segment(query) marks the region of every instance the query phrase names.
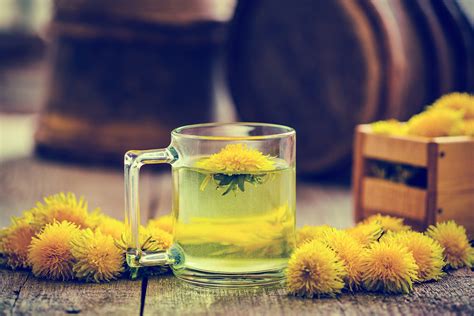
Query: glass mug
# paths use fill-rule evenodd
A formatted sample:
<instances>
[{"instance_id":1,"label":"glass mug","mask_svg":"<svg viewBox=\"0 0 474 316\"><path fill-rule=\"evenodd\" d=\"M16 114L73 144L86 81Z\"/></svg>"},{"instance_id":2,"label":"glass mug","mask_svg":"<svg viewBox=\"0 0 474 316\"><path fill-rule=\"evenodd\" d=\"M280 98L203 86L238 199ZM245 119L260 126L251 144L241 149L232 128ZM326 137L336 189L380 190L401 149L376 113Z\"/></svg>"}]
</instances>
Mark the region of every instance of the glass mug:
<instances>
[{"instance_id":1,"label":"glass mug","mask_svg":"<svg viewBox=\"0 0 474 316\"><path fill-rule=\"evenodd\" d=\"M132 267L171 265L174 275L183 280L199 285L236 287L268 285L282 283L284 276L284 271L295 244L295 130L281 125L258 123L209 123L181 127L172 131L170 147L162 149L128 151L124 158L126 219L131 233L131 242L127 251L127 263ZM167 251L149 252L140 249L139 236L140 221L138 187L139 170L142 165L168 163L172 166L173 191L172 216L174 221L172 246Z\"/></svg>"}]
</instances>

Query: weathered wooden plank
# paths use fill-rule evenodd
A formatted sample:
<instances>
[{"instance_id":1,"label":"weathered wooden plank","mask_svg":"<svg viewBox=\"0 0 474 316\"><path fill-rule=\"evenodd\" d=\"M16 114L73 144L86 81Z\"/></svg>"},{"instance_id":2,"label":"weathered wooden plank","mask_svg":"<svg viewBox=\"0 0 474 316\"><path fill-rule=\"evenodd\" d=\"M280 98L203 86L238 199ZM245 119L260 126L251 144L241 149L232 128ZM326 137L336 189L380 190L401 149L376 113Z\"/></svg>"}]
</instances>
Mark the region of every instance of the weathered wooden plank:
<instances>
[{"instance_id":1,"label":"weathered wooden plank","mask_svg":"<svg viewBox=\"0 0 474 316\"><path fill-rule=\"evenodd\" d=\"M25 271L15 271L15 272L8 270L0 269L0 315L7 315L11 314L12 310L16 304L17 301L22 288L27 281L29 277L29 273Z\"/></svg>"},{"instance_id":2,"label":"weathered wooden plank","mask_svg":"<svg viewBox=\"0 0 474 316\"><path fill-rule=\"evenodd\" d=\"M0 313L7 315L44 315L75 314L79 313L90 315L139 315L141 299L141 281L120 280L109 283L95 284L72 282L56 282L38 279L25 272L18 272L6 270L0 270L0 290Z\"/></svg>"},{"instance_id":3,"label":"weathered wooden plank","mask_svg":"<svg viewBox=\"0 0 474 316\"><path fill-rule=\"evenodd\" d=\"M89 209L100 207L105 213L120 219L124 218L123 177L122 170L83 166L72 164L63 164L56 162L46 161L35 158L24 158L16 160L4 161L0 164L0 227L8 225L10 216L19 216L23 210L33 207L37 200L41 200L44 196L62 191L70 191L79 196L83 195L89 202ZM151 197L150 190L151 186L150 182L155 176L148 170L144 170L140 179L140 199L143 212L143 218L145 219L150 206Z\"/></svg>"},{"instance_id":4,"label":"weathered wooden plank","mask_svg":"<svg viewBox=\"0 0 474 316\"><path fill-rule=\"evenodd\" d=\"M319 299L304 299L286 295L284 288L252 290L207 289L186 284L171 276L149 279L145 302L144 315L160 314L167 315L213 315L217 314L232 315L302 315L306 314L337 315L408 315L412 314L421 315L453 314L472 315L474 311L474 273L467 269L454 272L439 282L424 283L416 286L414 293L407 295L387 295L361 293L341 295L334 299L329 298Z\"/></svg>"}]
</instances>

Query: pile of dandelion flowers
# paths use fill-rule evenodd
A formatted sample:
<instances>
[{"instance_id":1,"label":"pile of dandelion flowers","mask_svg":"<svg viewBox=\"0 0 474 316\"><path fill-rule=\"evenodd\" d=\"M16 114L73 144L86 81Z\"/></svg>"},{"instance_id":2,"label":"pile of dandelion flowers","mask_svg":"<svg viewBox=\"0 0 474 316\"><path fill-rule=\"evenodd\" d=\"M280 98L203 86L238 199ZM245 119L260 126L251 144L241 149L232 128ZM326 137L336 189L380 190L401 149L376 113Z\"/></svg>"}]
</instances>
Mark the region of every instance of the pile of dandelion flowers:
<instances>
[{"instance_id":1,"label":"pile of dandelion flowers","mask_svg":"<svg viewBox=\"0 0 474 316\"><path fill-rule=\"evenodd\" d=\"M57 194L45 197L44 200L44 204L40 202L37 202L36 206L28 212L33 216L35 225L36 224L39 228L46 224L52 223L55 221L61 222L66 221L76 224L80 228L87 228L90 226L88 222L88 216L89 216L87 203L83 197L78 200L74 194L69 192L65 194L61 192Z\"/></svg>"},{"instance_id":2,"label":"pile of dandelion flowers","mask_svg":"<svg viewBox=\"0 0 474 316\"><path fill-rule=\"evenodd\" d=\"M124 264L123 252L115 246L114 239L109 235L103 234L99 228L94 231L90 229L85 229L71 240L71 251L75 261L73 266L73 270L77 278L90 282L110 281L118 278L123 271L123 262Z\"/></svg>"},{"instance_id":3,"label":"pile of dandelion flowers","mask_svg":"<svg viewBox=\"0 0 474 316\"><path fill-rule=\"evenodd\" d=\"M51 224L47 224L42 231L35 237L33 237L28 251L28 261L34 275L38 277L43 277L58 280L69 280L73 278L73 267L74 259L72 255L70 241L81 232L77 225L66 221L60 223L55 221Z\"/></svg>"},{"instance_id":4,"label":"pile of dandelion flowers","mask_svg":"<svg viewBox=\"0 0 474 316\"><path fill-rule=\"evenodd\" d=\"M310 297L319 297L324 295L333 296L341 292L344 285L343 279L347 276L344 265L334 251L326 245L319 241L316 240L306 243L294 251L288 263L288 267L286 273L287 278L286 283L288 292L295 295Z\"/></svg>"},{"instance_id":5,"label":"pile of dandelion flowers","mask_svg":"<svg viewBox=\"0 0 474 316\"><path fill-rule=\"evenodd\" d=\"M413 288L413 282L417 280L418 267L412 253L405 247L399 244L382 242L372 243L369 248L364 251L361 262L362 278L364 286L367 290L374 291L381 291L389 293L409 293Z\"/></svg>"},{"instance_id":6,"label":"pile of dandelion flowers","mask_svg":"<svg viewBox=\"0 0 474 316\"><path fill-rule=\"evenodd\" d=\"M446 221L448 222L439 223L434 226L430 226L427 230L426 234L438 242L444 249L443 253L447 266L456 269L466 266L471 268L474 260L474 249L470 244L464 227L458 225L453 221Z\"/></svg>"},{"instance_id":7,"label":"pile of dandelion flowers","mask_svg":"<svg viewBox=\"0 0 474 316\"><path fill-rule=\"evenodd\" d=\"M382 240L389 243L399 244L406 247L412 254L418 267L418 281L422 282L432 280L439 280L444 274L442 270L445 264L443 260L443 249L439 243L431 238L421 233L412 231L403 231L405 232L394 233L390 233L382 237Z\"/></svg>"}]
</instances>

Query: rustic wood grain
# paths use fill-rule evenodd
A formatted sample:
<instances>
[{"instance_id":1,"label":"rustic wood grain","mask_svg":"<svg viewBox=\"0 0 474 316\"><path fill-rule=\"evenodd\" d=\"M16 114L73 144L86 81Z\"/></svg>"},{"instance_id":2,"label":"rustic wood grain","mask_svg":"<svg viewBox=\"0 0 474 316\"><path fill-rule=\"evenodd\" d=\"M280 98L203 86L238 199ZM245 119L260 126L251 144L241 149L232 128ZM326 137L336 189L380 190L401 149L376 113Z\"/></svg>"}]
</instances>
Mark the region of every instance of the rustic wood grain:
<instances>
[{"instance_id":1,"label":"rustic wood grain","mask_svg":"<svg viewBox=\"0 0 474 316\"><path fill-rule=\"evenodd\" d=\"M0 315L7 315L11 314L12 310L15 306L19 296L20 291L29 278L29 273L25 271L20 271L14 272L7 270L0 269Z\"/></svg>"},{"instance_id":2,"label":"rustic wood grain","mask_svg":"<svg viewBox=\"0 0 474 316\"><path fill-rule=\"evenodd\" d=\"M441 281L417 285L413 293L408 295L391 295L387 296L370 293L344 294L334 299L329 298L319 299L305 299L288 296L283 288L252 290L234 290L201 288L183 283L171 276L149 279L145 302L144 315L151 315L158 314L167 315L177 314L184 315L213 315L217 314L238 315L317 315L366 315L370 314L383 315L424 315L455 314L472 315L474 311L473 273L469 270L460 270L452 273Z\"/></svg>"},{"instance_id":3,"label":"rustic wood grain","mask_svg":"<svg viewBox=\"0 0 474 316\"><path fill-rule=\"evenodd\" d=\"M91 284L75 282L55 282L38 279L25 272L17 272L6 270L0 270L1 279L0 284L0 314L7 315L53 315L72 314L101 315L139 315L141 298L141 281L120 280L109 283L99 284Z\"/></svg>"}]
</instances>

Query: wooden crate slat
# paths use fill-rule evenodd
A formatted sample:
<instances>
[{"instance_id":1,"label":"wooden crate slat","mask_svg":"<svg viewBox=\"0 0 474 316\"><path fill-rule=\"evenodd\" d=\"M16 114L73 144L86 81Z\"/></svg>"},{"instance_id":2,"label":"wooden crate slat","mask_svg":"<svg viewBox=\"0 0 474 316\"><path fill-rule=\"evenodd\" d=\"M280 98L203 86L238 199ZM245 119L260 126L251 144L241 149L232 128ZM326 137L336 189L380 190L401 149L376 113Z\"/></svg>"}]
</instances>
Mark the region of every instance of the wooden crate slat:
<instances>
[{"instance_id":1,"label":"wooden crate slat","mask_svg":"<svg viewBox=\"0 0 474 316\"><path fill-rule=\"evenodd\" d=\"M438 192L437 203L438 208L435 221L440 222L449 220L453 220L463 225L466 229L471 239L474 238L474 192L469 190L455 193L449 192Z\"/></svg>"},{"instance_id":2,"label":"wooden crate slat","mask_svg":"<svg viewBox=\"0 0 474 316\"><path fill-rule=\"evenodd\" d=\"M426 167L428 163L428 158L427 147L430 141L428 139L416 138L388 137L388 136L366 133L368 127L364 126L365 127L359 130L364 133L364 140L362 146L362 153L366 158L370 158L407 164L417 166Z\"/></svg>"},{"instance_id":3,"label":"wooden crate slat","mask_svg":"<svg viewBox=\"0 0 474 316\"><path fill-rule=\"evenodd\" d=\"M437 176L438 180L436 189L440 192L450 191L471 190L474 196L474 141L470 140L465 137L455 137L457 141L439 138L435 140L438 144L438 172Z\"/></svg>"},{"instance_id":4,"label":"wooden crate slat","mask_svg":"<svg viewBox=\"0 0 474 316\"><path fill-rule=\"evenodd\" d=\"M423 221L426 215L425 212L428 194L425 190L406 186L402 184L394 183L385 180L372 178L365 178L363 181L363 190L364 194L362 198L362 204L365 209L377 210L381 212L395 216L400 216L410 218L414 220Z\"/></svg>"}]
</instances>

